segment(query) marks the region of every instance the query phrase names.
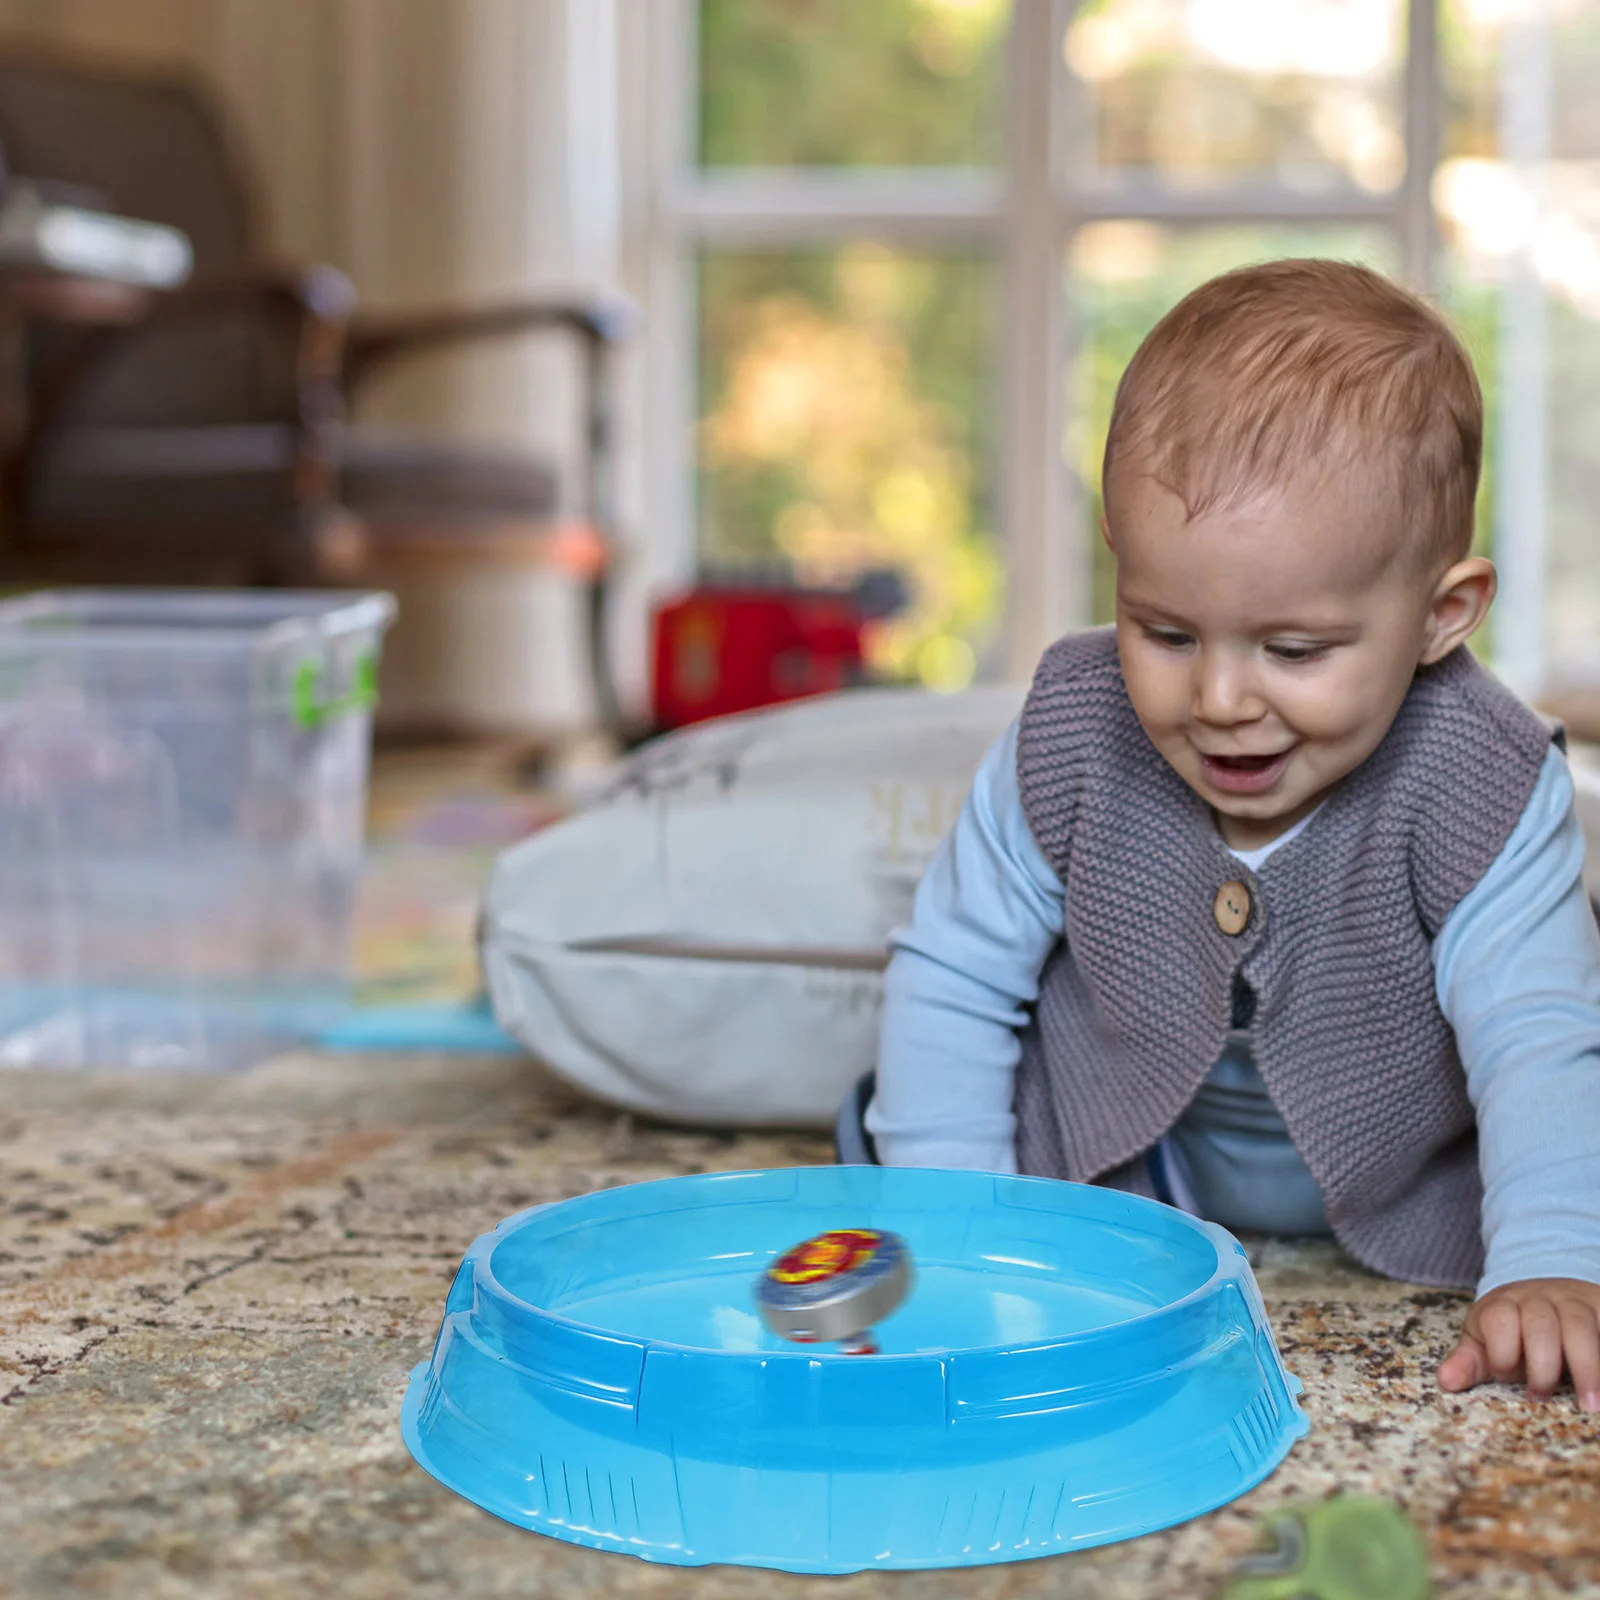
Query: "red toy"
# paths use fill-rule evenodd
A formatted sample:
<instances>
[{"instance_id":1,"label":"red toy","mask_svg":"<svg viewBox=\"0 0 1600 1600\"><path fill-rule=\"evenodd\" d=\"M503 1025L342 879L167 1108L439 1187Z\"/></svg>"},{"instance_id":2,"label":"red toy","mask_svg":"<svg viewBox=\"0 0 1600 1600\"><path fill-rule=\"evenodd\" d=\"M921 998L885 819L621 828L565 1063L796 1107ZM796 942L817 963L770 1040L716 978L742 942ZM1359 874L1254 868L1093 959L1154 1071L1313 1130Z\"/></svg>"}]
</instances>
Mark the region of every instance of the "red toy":
<instances>
[{"instance_id":1,"label":"red toy","mask_svg":"<svg viewBox=\"0 0 1600 1600\"><path fill-rule=\"evenodd\" d=\"M859 592L773 588L731 585L700 587L657 608L653 621L652 692L656 727L667 729L850 687L866 679L862 632L871 615Z\"/></svg>"}]
</instances>

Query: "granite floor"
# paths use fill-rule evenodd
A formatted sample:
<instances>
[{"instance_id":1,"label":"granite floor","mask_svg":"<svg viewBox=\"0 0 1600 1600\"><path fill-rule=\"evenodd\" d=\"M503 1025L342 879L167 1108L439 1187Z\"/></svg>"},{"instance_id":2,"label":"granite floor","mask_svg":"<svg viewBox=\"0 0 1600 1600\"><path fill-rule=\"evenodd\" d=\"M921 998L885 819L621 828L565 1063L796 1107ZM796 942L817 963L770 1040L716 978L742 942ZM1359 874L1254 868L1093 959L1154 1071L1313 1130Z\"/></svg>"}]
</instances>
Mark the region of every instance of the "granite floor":
<instances>
[{"instance_id":1,"label":"granite floor","mask_svg":"<svg viewBox=\"0 0 1600 1600\"><path fill-rule=\"evenodd\" d=\"M733 1569L680 1570L571 1548L504 1525L452 1496L409 1462L396 1422L408 1370L427 1354L449 1280L465 1244L510 1211L603 1185L667 1174L823 1159L823 1144L809 1137L719 1136L641 1127L576 1098L525 1063L487 1057L347 1057L305 1054L222 1079L3 1073L0 1091L0 1594L22 1597L494 1596L827 1597L840 1600L1204 1597L1251 1538L1254 1515L1292 1498L1344 1488L1397 1496L1427 1532L1441 1597L1600 1595L1600 1429L1565 1396L1539 1406L1504 1388L1445 1398L1431 1377L1463 1310L1460 1297L1387 1284L1355 1271L1328 1247L1254 1246L1257 1269L1289 1364L1304 1380L1312 1431L1269 1482L1233 1506L1178 1529L1075 1556L962 1572L808 1579Z\"/></svg>"}]
</instances>

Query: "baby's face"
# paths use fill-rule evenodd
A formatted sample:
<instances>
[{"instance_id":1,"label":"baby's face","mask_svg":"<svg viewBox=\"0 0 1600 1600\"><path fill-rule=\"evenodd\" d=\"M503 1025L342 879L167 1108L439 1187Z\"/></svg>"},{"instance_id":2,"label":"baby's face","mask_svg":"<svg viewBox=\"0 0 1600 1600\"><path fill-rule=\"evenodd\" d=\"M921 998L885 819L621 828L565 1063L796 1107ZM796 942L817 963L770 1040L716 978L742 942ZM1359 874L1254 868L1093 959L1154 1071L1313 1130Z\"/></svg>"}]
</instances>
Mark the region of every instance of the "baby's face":
<instances>
[{"instance_id":1,"label":"baby's face","mask_svg":"<svg viewBox=\"0 0 1600 1600\"><path fill-rule=\"evenodd\" d=\"M1213 809L1226 842L1238 849L1264 845L1304 816L1375 749L1392 723L1433 637L1430 622L1437 575L1404 556L1391 560L1399 530L1385 525L1376 495L1346 481L1292 483L1189 520L1181 500L1151 479L1128 470L1110 486L1108 533L1117 561L1117 633L1122 668L1134 711L1161 755Z\"/></svg>"}]
</instances>

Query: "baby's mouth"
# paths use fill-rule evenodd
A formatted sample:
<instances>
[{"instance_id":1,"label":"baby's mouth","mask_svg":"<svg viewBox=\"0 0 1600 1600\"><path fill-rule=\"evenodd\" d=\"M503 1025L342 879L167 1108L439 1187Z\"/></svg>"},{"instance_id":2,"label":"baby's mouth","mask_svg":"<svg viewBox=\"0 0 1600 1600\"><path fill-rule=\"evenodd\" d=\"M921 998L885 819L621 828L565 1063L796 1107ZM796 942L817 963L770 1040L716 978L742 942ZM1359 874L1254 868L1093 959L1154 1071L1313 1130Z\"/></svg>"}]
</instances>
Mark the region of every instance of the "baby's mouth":
<instances>
[{"instance_id":1,"label":"baby's mouth","mask_svg":"<svg viewBox=\"0 0 1600 1600\"><path fill-rule=\"evenodd\" d=\"M1292 748L1269 755L1250 755L1216 756L1201 753L1202 767L1209 782L1218 789L1228 793L1247 794L1265 792L1277 782L1292 752Z\"/></svg>"}]
</instances>

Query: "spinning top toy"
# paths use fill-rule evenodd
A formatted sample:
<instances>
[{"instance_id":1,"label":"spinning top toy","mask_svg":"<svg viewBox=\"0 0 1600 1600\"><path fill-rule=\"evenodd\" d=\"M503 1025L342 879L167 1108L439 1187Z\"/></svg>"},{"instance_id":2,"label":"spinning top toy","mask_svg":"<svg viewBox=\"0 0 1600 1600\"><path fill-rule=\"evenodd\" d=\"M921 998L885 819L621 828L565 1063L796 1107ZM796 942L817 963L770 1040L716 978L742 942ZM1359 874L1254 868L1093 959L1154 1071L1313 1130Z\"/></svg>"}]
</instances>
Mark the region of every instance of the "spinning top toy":
<instances>
[{"instance_id":1,"label":"spinning top toy","mask_svg":"<svg viewBox=\"0 0 1600 1600\"><path fill-rule=\"evenodd\" d=\"M1313 1505L1295 1507L1270 1517L1265 1528L1272 1547L1252 1552L1234 1567L1234 1583L1224 1591L1221 1600L1427 1600L1431 1590L1426 1551L1419 1534L1396 1505L1378 1498L1340 1495Z\"/></svg>"},{"instance_id":2,"label":"spinning top toy","mask_svg":"<svg viewBox=\"0 0 1600 1600\"><path fill-rule=\"evenodd\" d=\"M758 1279L755 1290L756 1304L769 1330L796 1343L839 1342L846 1354L876 1354L879 1349L870 1329L900 1306L909 1291L912 1276L908 1249L900 1235L873 1229L838 1229L816 1235L787 1250Z\"/></svg>"}]
</instances>

